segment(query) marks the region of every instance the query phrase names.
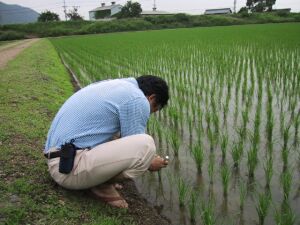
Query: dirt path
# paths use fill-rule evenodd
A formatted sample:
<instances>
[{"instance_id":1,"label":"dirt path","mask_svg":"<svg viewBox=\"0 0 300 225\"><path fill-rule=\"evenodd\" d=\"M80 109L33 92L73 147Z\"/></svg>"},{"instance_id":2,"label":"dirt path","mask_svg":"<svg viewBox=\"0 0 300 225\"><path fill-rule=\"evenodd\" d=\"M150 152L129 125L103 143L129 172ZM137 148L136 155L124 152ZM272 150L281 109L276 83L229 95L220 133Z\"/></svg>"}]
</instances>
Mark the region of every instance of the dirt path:
<instances>
[{"instance_id":1,"label":"dirt path","mask_svg":"<svg viewBox=\"0 0 300 225\"><path fill-rule=\"evenodd\" d=\"M7 46L2 46L4 47L0 48L0 69L4 68L5 66L8 62L9 61L13 59L22 51L26 48L28 47L35 42L39 40L40 39L31 39L27 40L24 40L19 42L15 44L12 44L6 47Z\"/></svg>"}]
</instances>

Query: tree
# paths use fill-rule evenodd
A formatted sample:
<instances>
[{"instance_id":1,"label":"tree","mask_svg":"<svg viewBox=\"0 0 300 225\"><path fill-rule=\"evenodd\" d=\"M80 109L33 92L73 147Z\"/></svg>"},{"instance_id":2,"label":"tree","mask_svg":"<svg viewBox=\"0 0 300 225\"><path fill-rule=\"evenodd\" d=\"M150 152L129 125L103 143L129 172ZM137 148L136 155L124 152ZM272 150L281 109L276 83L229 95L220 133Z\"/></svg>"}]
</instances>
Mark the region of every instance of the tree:
<instances>
[{"instance_id":1,"label":"tree","mask_svg":"<svg viewBox=\"0 0 300 225\"><path fill-rule=\"evenodd\" d=\"M70 10L67 14L67 18L69 18L69 20L74 21L79 21L83 20L83 17L78 14L78 8L74 7L73 6L73 10Z\"/></svg>"},{"instance_id":2,"label":"tree","mask_svg":"<svg viewBox=\"0 0 300 225\"><path fill-rule=\"evenodd\" d=\"M272 8L273 6L276 2L276 0L247 0L246 5L251 12L259 12L272 11Z\"/></svg>"},{"instance_id":3,"label":"tree","mask_svg":"<svg viewBox=\"0 0 300 225\"><path fill-rule=\"evenodd\" d=\"M55 13L48 10L45 10L47 11L41 13L38 18L38 22L45 22L54 21L58 21L60 20L58 14Z\"/></svg>"},{"instance_id":4,"label":"tree","mask_svg":"<svg viewBox=\"0 0 300 225\"><path fill-rule=\"evenodd\" d=\"M142 11L142 9L140 3L136 2L128 1L122 8L120 14L119 12L118 18L124 18L135 17L139 17Z\"/></svg>"}]
</instances>

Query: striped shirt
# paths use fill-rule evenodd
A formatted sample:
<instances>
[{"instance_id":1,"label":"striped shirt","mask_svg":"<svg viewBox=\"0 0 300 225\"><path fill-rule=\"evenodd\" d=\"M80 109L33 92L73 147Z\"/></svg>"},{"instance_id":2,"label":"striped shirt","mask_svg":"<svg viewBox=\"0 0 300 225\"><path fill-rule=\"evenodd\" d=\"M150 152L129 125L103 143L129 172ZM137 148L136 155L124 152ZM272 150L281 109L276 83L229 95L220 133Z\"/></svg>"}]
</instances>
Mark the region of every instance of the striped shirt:
<instances>
[{"instance_id":1,"label":"striped shirt","mask_svg":"<svg viewBox=\"0 0 300 225\"><path fill-rule=\"evenodd\" d=\"M44 152L47 153L50 148L55 147L59 149L62 144L67 143L73 140L76 147L81 148L93 147L100 144L108 141L119 131L122 137L137 134L145 133L146 125L150 115L150 104L141 89L139 89L138 84L135 78L125 78L121 79L108 80L94 83L80 90L74 94L65 102L56 115L52 123L48 134Z\"/></svg>"}]
</instances>

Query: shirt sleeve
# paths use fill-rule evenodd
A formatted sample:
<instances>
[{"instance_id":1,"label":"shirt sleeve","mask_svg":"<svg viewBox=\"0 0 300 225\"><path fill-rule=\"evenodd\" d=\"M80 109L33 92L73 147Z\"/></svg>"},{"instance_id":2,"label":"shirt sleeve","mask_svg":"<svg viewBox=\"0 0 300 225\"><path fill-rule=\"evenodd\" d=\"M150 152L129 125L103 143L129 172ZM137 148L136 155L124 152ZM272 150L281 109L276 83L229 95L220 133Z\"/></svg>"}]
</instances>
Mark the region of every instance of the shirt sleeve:
<instances>
[{"instance_id":1,"label":"shirt sleeve","mask_svg":"<svg viewBox=\"0 0 300 225\"><path fill-rule=\"evenodd\" d=\"M121 137L124 137L137 134L141 134L145 133L146 126L150 115L150 106L148 101L143 98L135 98L137 99L130 100L120 106L119 110L120 120L120 127Z\"/></svg>"}]
</instances>

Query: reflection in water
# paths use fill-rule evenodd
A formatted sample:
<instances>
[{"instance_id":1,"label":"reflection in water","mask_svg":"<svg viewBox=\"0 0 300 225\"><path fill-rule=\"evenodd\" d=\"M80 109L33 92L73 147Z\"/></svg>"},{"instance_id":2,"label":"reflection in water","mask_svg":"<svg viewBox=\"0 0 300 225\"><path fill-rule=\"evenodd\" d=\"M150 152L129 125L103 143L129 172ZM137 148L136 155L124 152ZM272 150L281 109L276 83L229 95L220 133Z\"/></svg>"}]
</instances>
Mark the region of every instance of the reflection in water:
<instances>
[{"instance_id":1,"label":"reflection in water","mask_svg":"<svg viewBox=\"0 0 300 225\"><path fill-rule=\"evenodd\" d=\"M185 225L187 224L186 217L186 213L187 215L186 210L184 207L180 207L180 212L179 210L180 216L180 224Z\"/></svg>"}]
</instances>

